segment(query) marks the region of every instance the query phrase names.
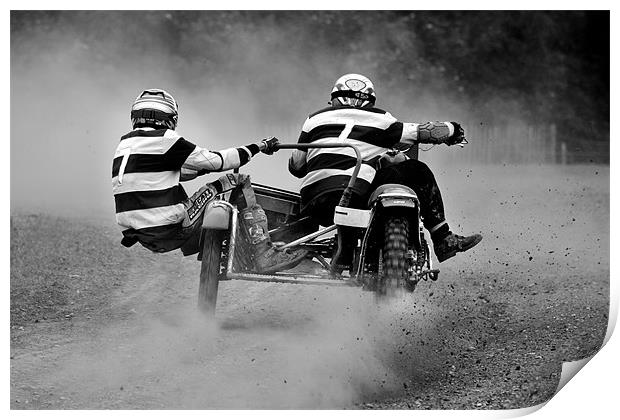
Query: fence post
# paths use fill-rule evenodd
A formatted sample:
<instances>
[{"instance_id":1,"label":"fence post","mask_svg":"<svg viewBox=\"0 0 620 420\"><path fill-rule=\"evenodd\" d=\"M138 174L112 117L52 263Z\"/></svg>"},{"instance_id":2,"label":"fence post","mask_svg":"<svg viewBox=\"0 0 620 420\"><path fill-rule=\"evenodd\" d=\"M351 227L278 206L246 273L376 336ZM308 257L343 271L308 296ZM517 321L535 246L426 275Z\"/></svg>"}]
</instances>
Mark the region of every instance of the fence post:
<instances>
[{"instance_id":1,"label":"fence post","mask_svg":"<svg viewBox=\"0 0 620 420\"><path fill-rule=\"evenodd\" d=\"M550 151L551 163L554 164L558 163L557 158L557 131L556 126L553 122L550 126ZM562 156L563 162L561 163L565 164L565 155ZM565 153L565 146L563 142L563 153Z\"/></svg>"},{"instance_id":2,"label":"fence post","mask_svg":"<svg viewBox=\"0 0 620 420\"><path fill-rule=\"evenodd\" d=\"M561 142L561 161L562 165L566 165L567 163L567 149L566 144L565 142Z\"/></svg>"},{"instance_id":3,"label":"fence post","mask_svg":"<svg viewBox=\"0 0 620 420\"><path fill-rule=\"evenodd\" d=\"M532 163L532 155L534 151L534 149L537 145L535 139L535 135L534 126L529 124L526 128L527 142L526 140L527 148L526 153L527 155L524 163Z\"/></svg>"},{"instance_id":4,"label":"fence post","mask_svg":"<svg viewBox=\"0 0 620 420\"><path fill-rule=\"evenodd\" d=\"M551 159L548 145L548 141L550 130L549 126L541 123L538 127L538 134L536 140L537 153L536 154L536 163L540 165L547 164Z\"/></svg>"},{"instance_id":5,"label":"fence post","mask_svg":"<svg viewBox=\"0 0 620 420\"><path fill-rule=\"evenodd\" d=\"M546 157L545 154L546 154L544 138L544 129L541 129L541 125L535 125L532 137L531 147L529 159L530 163L534 164L538 164L545 161Z\"/></svg>"}]
</instances>

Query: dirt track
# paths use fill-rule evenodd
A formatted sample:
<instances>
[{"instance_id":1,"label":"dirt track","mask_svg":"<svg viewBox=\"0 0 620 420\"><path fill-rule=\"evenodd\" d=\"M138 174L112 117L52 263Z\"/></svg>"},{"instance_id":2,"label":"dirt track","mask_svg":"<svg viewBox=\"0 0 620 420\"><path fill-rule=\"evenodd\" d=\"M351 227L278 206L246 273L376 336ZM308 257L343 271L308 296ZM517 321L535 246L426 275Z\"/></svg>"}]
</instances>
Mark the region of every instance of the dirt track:
<instances>
[{"instance_id":1,"label":"dirt track","mask_svg":"<svg viewBox=\"0 0 620 420\"><path fill-rule=\"evenodd\" d=\"M141 249L121 250L114 226L102 226L41 216L11 216L11 409L70 408L424 408L522 408L540 403L551 397L559 379L561 360L574 360L590 355L600 347L607 324L609 287L609 168L589 166L559 169L506 167L477 169L448 176L440 172L438 178L444 189L449 218L457 232L481 231L486 238L474 251L443 263L439 282L421 284L414 295L387 307L376 307L370 295L351 289L232 282L222 283L216 325L208 325L195 309L199 264L178 254L155 256Z\"/></svg>"}]
</instances>

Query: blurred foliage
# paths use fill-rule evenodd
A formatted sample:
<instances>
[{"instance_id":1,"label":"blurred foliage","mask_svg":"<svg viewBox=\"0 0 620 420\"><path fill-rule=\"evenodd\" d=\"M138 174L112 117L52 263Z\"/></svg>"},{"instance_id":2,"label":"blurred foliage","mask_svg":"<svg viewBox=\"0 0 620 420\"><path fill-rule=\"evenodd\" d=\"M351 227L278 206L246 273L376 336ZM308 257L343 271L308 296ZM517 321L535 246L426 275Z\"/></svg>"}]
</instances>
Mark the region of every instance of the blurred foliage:
<instances>
[{"instance_id":1,"label":"blurred foliage","mask_svg":"<svg viewBox=\"0 0 620 420\"><path fill-rule=\"evenodd\" d=\"M138 52L165 58L189 85L199 74L210 73L213 83L220 77L232 75L247 77L248 71L231 58L235 45L260 41L289 61L304 63L304 71L312 75L325 59L355 63L362 62L373 77L380 78L385 91L399 90L408 95L431 89L444 98L469 104L472 115L492 124L501 124L517 118L537 124L554 122L558 127L558 135L578 157L580 152L595 149L608 158L610 109L610 21L608 11L342 11L134 11L11 11L11 50L14 55L35 38L43 48L54 40L45 37L50 32L65 34L66 38L92 52L90 59L105 65L129 59ZM265 91L279 84L277 79L261 88ZM115 39L118 48L105 48L110 39Z\"/></svg>"}]
</instances>

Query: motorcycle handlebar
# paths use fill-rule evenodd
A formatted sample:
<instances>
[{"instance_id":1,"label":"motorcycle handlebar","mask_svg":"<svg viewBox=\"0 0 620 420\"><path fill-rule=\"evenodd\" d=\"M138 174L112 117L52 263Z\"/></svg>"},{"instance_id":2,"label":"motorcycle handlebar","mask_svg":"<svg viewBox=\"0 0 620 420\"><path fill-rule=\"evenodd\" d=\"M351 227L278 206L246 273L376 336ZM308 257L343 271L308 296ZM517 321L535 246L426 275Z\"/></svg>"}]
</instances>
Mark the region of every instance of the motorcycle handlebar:
<instances>
[{"instance_id":1,"label":"motorcycle handlebar","mask_svg":"<svg viewBox=\"0 0 620 420\"><path fill-rule=\"evenodd\" d=\"M362 157L358 147L342 142L334 142L332 143L324 143L319 145L315 144L295 144L279 143L274 146L274 151L285 149L307 150L313 148L338 148L347 147L353 149L356 155L356 164L352 174L340 200L339 205L343 207L347 207L350 201L353 191L353 187L357 179L362 163ZM456 144L462 147L469 142L464 138L463 141ZM417 147L421 142L412 142L412 146Z\"/></svg>"}]
</instances>

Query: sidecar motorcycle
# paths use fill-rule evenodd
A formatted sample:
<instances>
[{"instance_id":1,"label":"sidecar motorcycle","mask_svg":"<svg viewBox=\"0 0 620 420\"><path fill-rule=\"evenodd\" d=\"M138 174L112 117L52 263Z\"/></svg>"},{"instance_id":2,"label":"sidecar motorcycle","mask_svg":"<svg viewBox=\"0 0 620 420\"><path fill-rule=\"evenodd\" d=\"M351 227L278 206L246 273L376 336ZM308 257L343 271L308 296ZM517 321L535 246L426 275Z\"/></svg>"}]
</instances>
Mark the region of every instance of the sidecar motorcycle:
<instances>
[{"instance_id":1,"label":"sidecar motorcycle","mask_svg":"<svg viewBox=\"0 0 620 420\"><path fill-rule=\"evenodd\" d=\"M371 194L366 210L348 207L354 185L362 163L361 154L356 147L346 143L336 142L322 145L302 144L280 144L277 149L297 149L347 147L354 149L358 159L350 180L335 211L333 226L322 227L300 213L300 194L260 184L253 184L257 201L267 214L272 242L281 248L302 248L308 250L308 257L319 270L304 273L296 269L270 274L259 274L255 271L249 239L239 220L239 212L234 204L223 198L210 202L206 209L201 234L200 252L198 258L201 262L199 290L199 307L210 315L214 314L217 301L219 281L236 280L319 285L361 287L376 294L378 299L413 291L420 280L437 280L439 271L433 268L430 247L424 236L418 197L413 190L403 185L395 184L382 185ZM414 145L406 153L411 158L417 158L418 146ZM348 257L344 265L340 257L346 248Z\"/></svg>"}]
</instances>

